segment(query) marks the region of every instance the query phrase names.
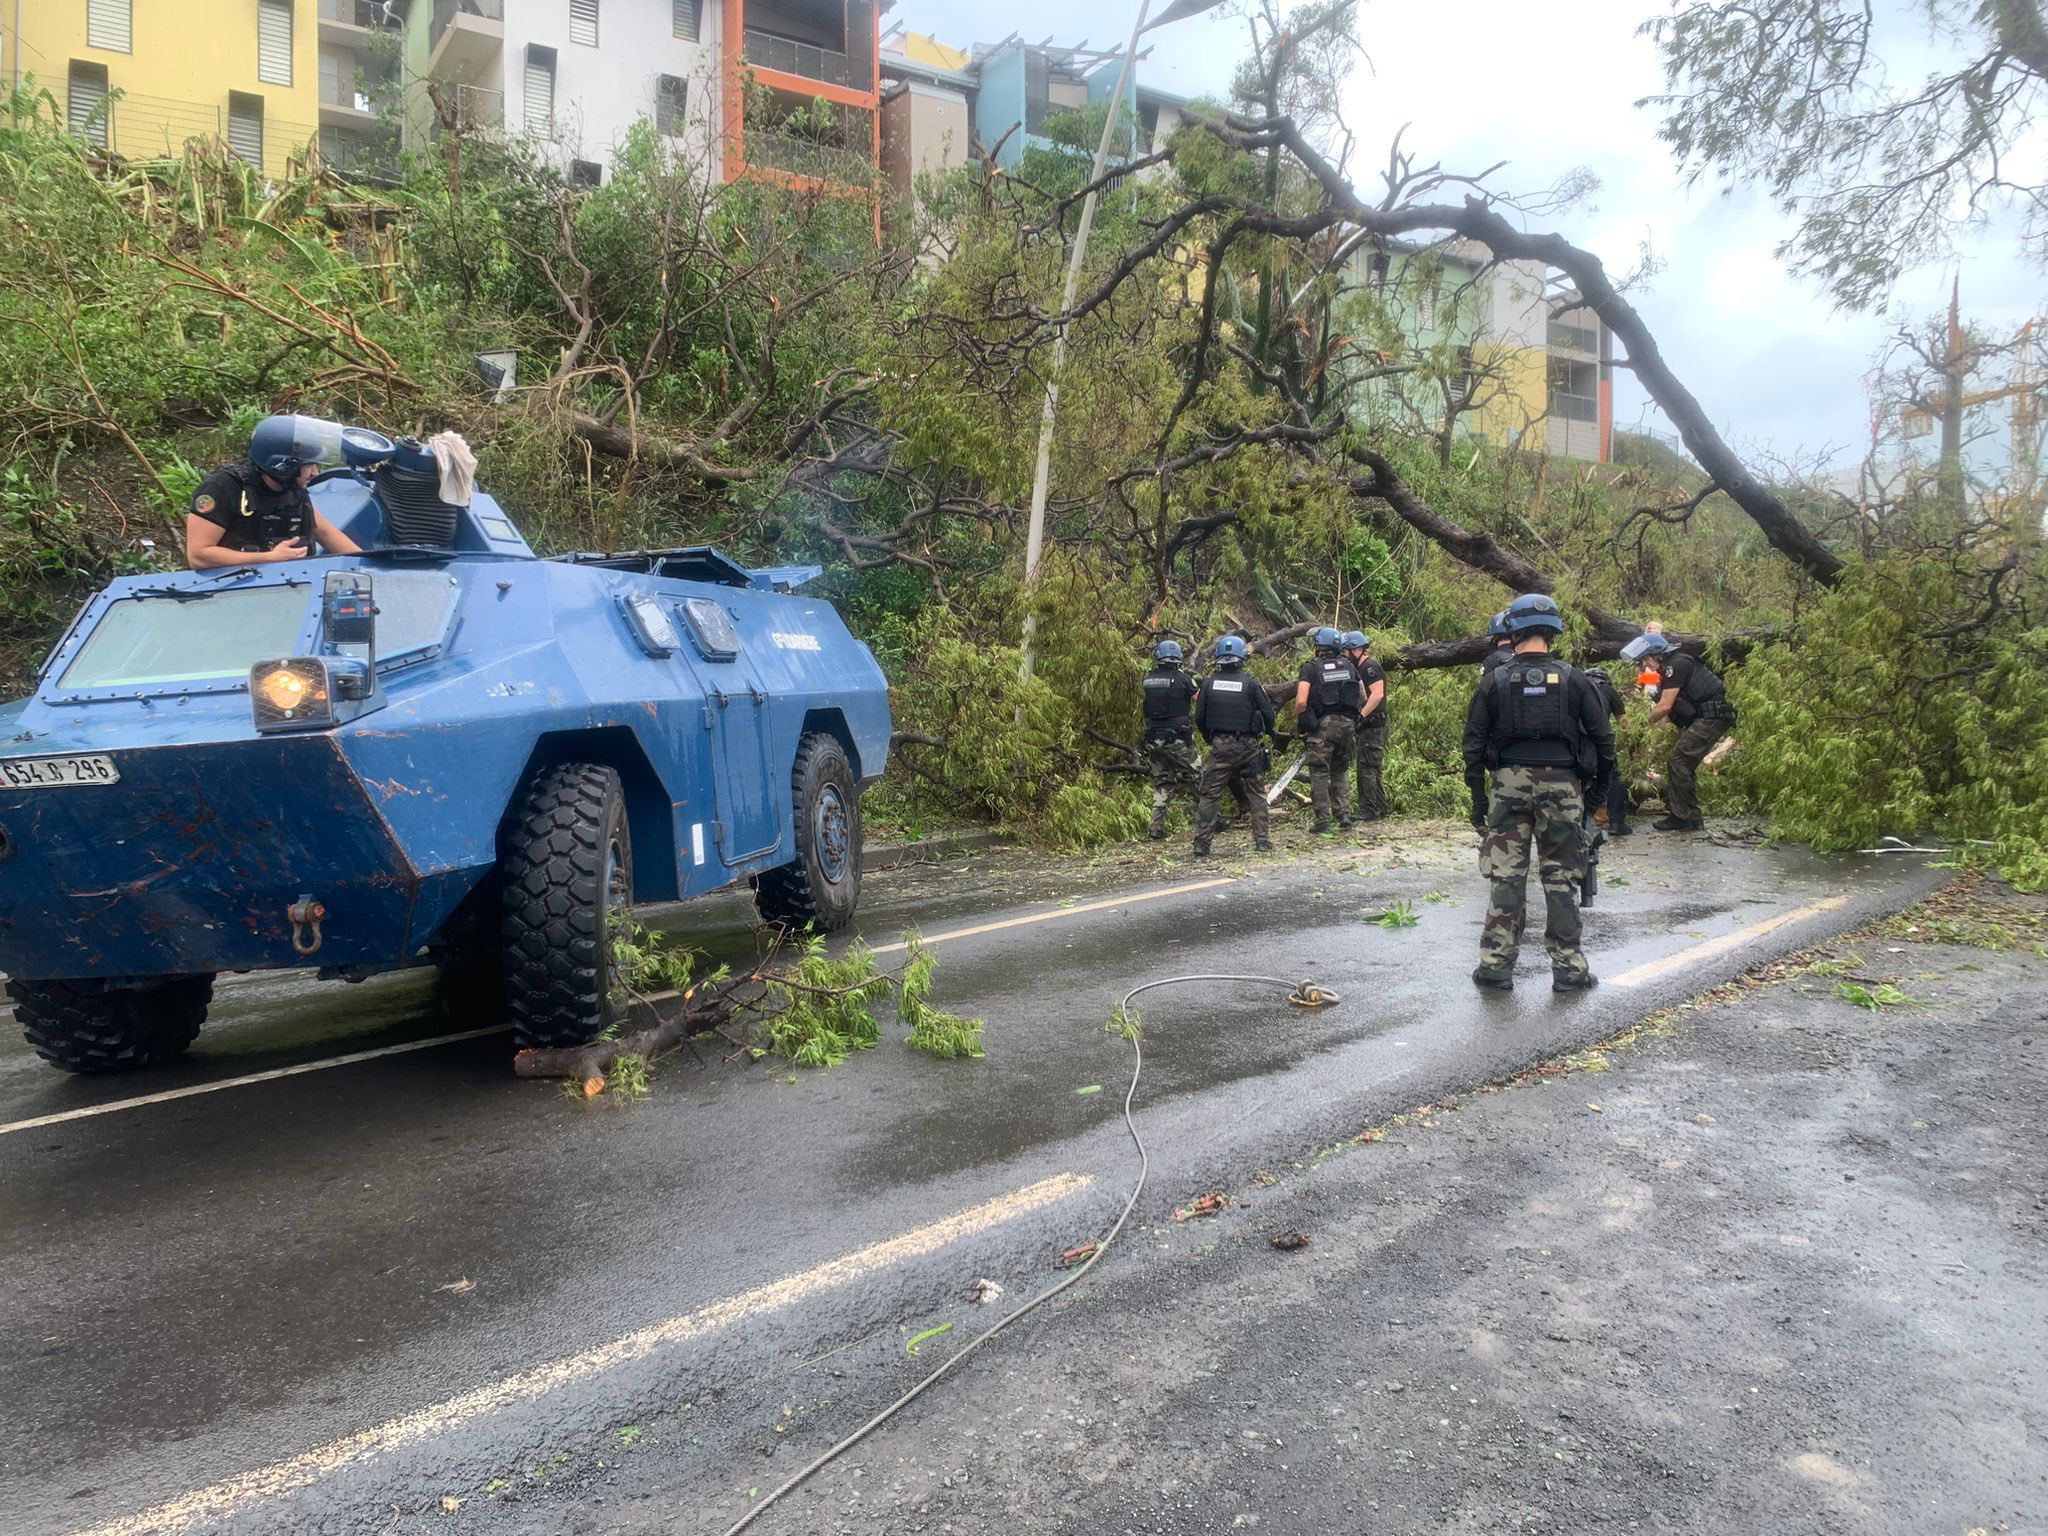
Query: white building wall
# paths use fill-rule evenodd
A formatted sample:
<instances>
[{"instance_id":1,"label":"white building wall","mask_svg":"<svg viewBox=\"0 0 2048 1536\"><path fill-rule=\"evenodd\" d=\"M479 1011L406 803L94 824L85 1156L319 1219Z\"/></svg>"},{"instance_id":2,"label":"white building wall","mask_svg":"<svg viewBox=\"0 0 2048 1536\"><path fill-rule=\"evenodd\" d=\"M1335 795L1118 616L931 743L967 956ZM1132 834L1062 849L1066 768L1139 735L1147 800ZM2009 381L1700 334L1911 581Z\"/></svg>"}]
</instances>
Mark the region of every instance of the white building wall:
<instances>
[{"instance_id":1,"label":"white building wall","mask_svg":"<svg viewBox=\"0 0 2048 1536\"><path fill-rule=\"evenodd\" d=\"M721 93L722 6L715 0L701 0L699 41L692 43L674 37L670 0L599 0L598 46L570 42L569 0L506 0L503 65L507 127L516 131L524 121L525 66L529 44L552 48L556 53L554 160L564 166L571 158L595 162L609 171L615 146L638 119L653 116L657 77L666 73L687 80L685 152L692 162L708 165L712 179L721 178L722 165L715 154Z\"/></svg>"}]
</instances>

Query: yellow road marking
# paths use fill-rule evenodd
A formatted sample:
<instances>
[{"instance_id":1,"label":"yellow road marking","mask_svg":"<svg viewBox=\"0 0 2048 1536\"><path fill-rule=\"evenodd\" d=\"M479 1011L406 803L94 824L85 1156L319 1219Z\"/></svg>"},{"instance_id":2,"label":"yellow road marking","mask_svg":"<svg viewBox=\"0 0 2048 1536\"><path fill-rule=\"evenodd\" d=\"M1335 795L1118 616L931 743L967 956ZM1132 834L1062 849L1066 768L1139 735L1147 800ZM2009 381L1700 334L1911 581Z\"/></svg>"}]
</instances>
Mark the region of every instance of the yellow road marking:
<instances>
[{"instance_id":1,"label":"yellow road marking","mask_svg":"<svg viewBox=\"0 0 2048 1536\"><path fill-rule=\"evenodd\" d=\"M13 1133L221 1091L226 1089L273 1080L505 1032L510 1027L501 1025L448 1034L235 1077L0 1124L0 1135Z\"/></svg>"},{"instance_id":2,"label":"yellow road marking","mask_svg":"<svg viewBox=\"0 0 2048 1536\"><path fill-rule=\"evenodd\" d=\"M1155 891L1118 897L1078 906L1051 910L1011 919L954 930L927 937L922 941L928 946L952 940L976 936L1106 910L1134 905L1178 895L1197 892L1235 883L1234 877L1219 877ZM874 947L872 953L879 955L901 951L907 947L903 942Z\"/></svg>"},{"instance_id":3,"label":"yellow road marking","mask_svg":"<svg viewBox=\"0 0 2048 1536\"><path fill-rule=\"evenodd\" d=\"M76 1536L171 1536L201 1522L221 1519L251 1504L297 1492L339 1470L422 1441L495 1412L538 1398L557 1387L591 1378L660 1349L781 1308L980 1233L1088 1189L1095 1183L1091 1175L1061 1174L1011 1192L957 1214L734 1297L642 1329L585 1352L531 1368L303 1454L184 1495L148 1511L81 1532Z\"/></svg>"},{"instance_id":4,"label":"yellow road marking","mask_svg":"<svg viewBox=\"0 0 2048 1536\"><path fill-rule=\"evenodd\" d=\"M1606 980L1608 985L1633 986L1664 976L1673 971L1719 955L1790 924L1837 909L1847 904L1848 896L1839 895L1824 898L1780 914L1730 934L1713 939L1661 959L1649 962Z\"/></svg>"}]
</instances>

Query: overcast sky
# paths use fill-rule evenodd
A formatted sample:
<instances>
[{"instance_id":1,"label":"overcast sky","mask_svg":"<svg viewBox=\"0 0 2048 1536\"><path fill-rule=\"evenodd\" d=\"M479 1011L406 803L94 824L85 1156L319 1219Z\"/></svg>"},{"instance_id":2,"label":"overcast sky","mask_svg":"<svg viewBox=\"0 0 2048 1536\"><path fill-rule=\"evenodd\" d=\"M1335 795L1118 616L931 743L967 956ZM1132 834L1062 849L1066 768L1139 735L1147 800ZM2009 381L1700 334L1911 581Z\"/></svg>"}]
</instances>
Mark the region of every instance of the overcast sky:
<instances>
[{"instance_id":1,"label":"overcast sky","mask_svg":"<svg viewBox=\"0 0 2048 1536\"><path fill-rule=\"evenodd\" d=\"M1772 253L1790 226L1766 201L1684 186L1656 132L1655 110L1633 106L1662 85L1654 49L1635 27L1664 8L1660 0L1574 0L1568 8L1531 7L1522 0L1464 0L1452 7L1364 0L1360 29L1367 51L1350 82L1347 121L1358 137L1361 178L1369 178L1396 130L1408 123L1407 147L1461 171L1507 160L1494 183L1507 192L1532 193L1585 166L1602 184L1592 199L1549 222L1559 233L1597 253L1617 275L1632 269L1646 243L1664 268L1635 298L1671 364L1736 443L1797 456L1832 447L1844 465L1860 456L1869 431L1861 381L1893 325L1883 316L1837 313L1815 285L1789 277ZM1029 40L1119 48L1136 13L1131 0L900 0L887 18L962 48L1020 32ZM1247 47L1245 23L1223 9L1152 32L1140 78L1161 89L1188 96L1220 94ZM1961 268L1964 313L2007 331L2040 309L2042 275L2017 259L2010 235L1986 234L1966 247ZM1912 312L1931 312L1945 306L1951 270L1915 273L1902 288L1898 302ZM1646 407L1629 374L1617 372L1617 424L1632 425ZM1896 58L1894 75L1918 76L1918 59Z\"/></svg>"}]
</instances>

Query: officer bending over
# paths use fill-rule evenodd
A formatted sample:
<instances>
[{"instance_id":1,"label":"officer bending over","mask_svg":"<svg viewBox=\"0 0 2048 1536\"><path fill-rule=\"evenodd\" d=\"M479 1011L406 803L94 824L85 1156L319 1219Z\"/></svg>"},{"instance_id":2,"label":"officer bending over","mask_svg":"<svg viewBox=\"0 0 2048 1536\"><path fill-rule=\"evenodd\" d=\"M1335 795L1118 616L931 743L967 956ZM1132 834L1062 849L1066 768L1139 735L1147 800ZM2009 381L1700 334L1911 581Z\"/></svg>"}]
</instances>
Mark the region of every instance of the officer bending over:
<instances>
[{"instance_id":1,"label":"officer bending over","mask_svg":"<svg viewBox=\"0 0 2048 1536\"><path fill-rule=\"evenodd\" d=\"M1314 813L1311 833L1331 833L1333 803L1336 827L1347 829L1353 824L1350 801L1352 765L1363 697L1358 674L1342 650L1343 636L1334 627L1324 626L1314 632L1315 655L1302 667L1295 694L1296 720L1306 754Z\"/></svg>"},{"instance_id":2,"label":"officer bending over","mask_svg":"<svg viewBox=\"0 0 2048 1536\"><path fill-rule=\"evenodd\" d=\"M1467 781L1473 792L1475 825L1482 826L1481 871L1491 882L1491 897L1480 940L1480 959L1471 979L1482 988L1510 990L1524 925L1531 842L1535 844L1546 905L1545 946L1551 960L1554 991L1581 990L1596 984L1583 952L1578 901L1584 846L1583 820L1589 792L1597 796L1616 767L1614 742L1606 710L1592 682L1550 653L1551 637L1562 634L1565 623L1556 602L1543 594L1524 594L1506 609L1506 624L1515 644L1512 659L1482 679L1469 705L1462 747Z\"/></svg>"},{"instance_id":3,"label":"officer bending over","mask_svg":"<svg viewBox=\"0 0 2048 1536\"><path fill-rule=\"evenodd\" d=\"M1679 731L1667 763L1665 782L1667 815L1651 824L1659 831L1696 831L1705 827L1697 792L1697 774L1708 753L1735 722L1736 713L1723 681L1701 661L1676 651L1662 632L1649 631L1623 648L1622 656L1629 660L1647 659L1659 672L1656 701L1648 718L1653 725L1668 719Z\"/></svg>"},{"instance_id":4,"label":"officer bending over","mask_svg":"<svg viewBox=\"0 0 2048 1536\"><path fill-rule=\"evenodd\" d=\"M1265 747L1261 738L1275 735L1276 714L1262 684L1242 669L1248 651L1242 638L1225 635L1212 648L1218 669L1200 682L1194 708L1194 723L1209 746L1209 756L1201 772L1193 852L1207 857L1216 827L1218 807L1226 787L1233 789L1249 813L1256 849L1270 852L1269 817L1264 779Z\"/></svg>"},{"instance_id":5,"label":"officer bending over","mask_svg":"<svg viewBox=\"0 0 2048 1536\"><path fill-rule=\"evenodd\" d=\"M1165 838L1167 815L1175 789L1185 787L1192 791L1197 774L1192 705L1197 692L1194 680L1183 666L1183 650L1177 642L1167 639L1155 647L1155 664L1143 680L1144 750L1153 790L1149 837L1156 841Z\"/></svg>"},{"instance_id":6,"label":"officer bending over","mask_svg":"<svg viewBox=\"0 0 2048 1536\"><path fill-rule=\"evenodd\" d=\"M1354 629L1343 636L1344 651L1357 672L1364 695L1356 742L1356 814L1360 821L1382 820L1389 812L1381 776L1390 737L1386 701L1386 673L1369 655L1370 636Z\"/></svg>"},{"instance_id":7,"label":"officer bending over","mask_svg":"<svg viewBox=\"0 0 2048 1536\"><path fill-rule=\"evenodd\" d=\"M360 547L314 509L306 487L319 468L322 445L294 416L272 416L257 424L246 461L221 467L208 476L195 491L187 520L186 553L189 567L199 569L269 563L308 557L315 542L328 554L355 553Z\"/></svg>"}]
</instances>

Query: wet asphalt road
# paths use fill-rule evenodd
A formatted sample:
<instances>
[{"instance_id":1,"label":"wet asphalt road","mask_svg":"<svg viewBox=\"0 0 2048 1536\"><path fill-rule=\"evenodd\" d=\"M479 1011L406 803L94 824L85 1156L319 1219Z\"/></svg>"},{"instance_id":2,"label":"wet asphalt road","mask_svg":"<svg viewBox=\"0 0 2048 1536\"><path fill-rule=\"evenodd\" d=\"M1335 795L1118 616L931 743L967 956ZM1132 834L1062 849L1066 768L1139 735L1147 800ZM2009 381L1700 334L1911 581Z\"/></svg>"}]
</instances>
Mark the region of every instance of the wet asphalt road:
<instances>
[{"instance_id":1,"label":"wet asphalt road","mask_svg":"<svg viewBox=\"0 0 2048 1536\"><path fill-rule=\"evenodd\" d=\"M1024 1273L1096 1233L1122 1203L1133 1168L1117 1112L1129 1054L1101 1025L1128 986L1174 972L1245 971L1314 979L1344 994L1340 1009L1305 1015L1266 991L1206 985L1150 995L1140 1120L1154 1165L1144 1218L1248 1165L1301 1156L1393 1111L1598 1038L1756 962L1916 900L1939 876L1902 863L1639 837L1609 855L1609 887L1587 922L1588 951L1610 983L1589 996L1554 1000L1539 949L1524 953L1524 987L1512 997L1476 997L1468 983L1482 894L1468 864L1362 850L1244 864L1136 859L1058 868L979 858L872 879L860 927L875 942L1057 912L1056 918L942 943L936 1003L989 1020L985 1061L941 1064L909 1052L889 1030L881 1047L827 1073L678 1060L639 1106L583 1105L509 1075L505 1037L492 1036L35 1128L4 1130L30 1118L450 1032L430 982L403 975L348 988L245 978L227 986L192 1058L148 1077L82 1083L44 1068L15 1040L0 1053L0 1502L9 1536L93 1530L239 1478L227 1498L176 1503L174 1516L122 1529L373 1531L444 1496L474 1500L493 1480L593 1435L898 1326L980 1273ZM518 1374L814 1270L835 1258L983 1207L995 1213L967 1236L906 1244L847 1284L808 1280L552 1380ZM745 909L722 900L676 911L672 919L716 952L745 952ZM1093 1182L1012 1213L989 1203L1060 1175ZM1236 873L1234 884L1088 911L1073 909ZM1358 920L1401 899L1420 923L1391 932ZM480 1390L469 1402L370 1438L349 1439ZM1659 971L1657 962L1706 947L1704 957Z\"/></svg>"}]
</instances>

